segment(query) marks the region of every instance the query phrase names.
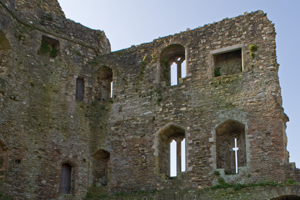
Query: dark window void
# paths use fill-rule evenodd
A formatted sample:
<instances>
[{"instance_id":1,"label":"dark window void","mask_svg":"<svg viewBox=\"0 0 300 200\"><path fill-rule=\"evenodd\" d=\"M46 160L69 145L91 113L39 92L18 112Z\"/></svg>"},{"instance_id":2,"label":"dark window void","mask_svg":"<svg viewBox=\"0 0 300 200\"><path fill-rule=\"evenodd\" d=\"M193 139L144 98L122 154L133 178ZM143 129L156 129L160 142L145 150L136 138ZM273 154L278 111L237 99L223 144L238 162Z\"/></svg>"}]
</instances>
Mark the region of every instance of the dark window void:
<instances>
[{"instance_id":1,"label":"dark window void","mask_svg":"<svg viewBox=\"0 0 300 200\"><path fill-rule=\"evenodd\" d=\"M220 76L226 75L230 75L238 73L242 71L242 56L241 49L237 49L239 50L236 50L224 53L216 54L214 56L214 73L215 77Z\"/></svg>"},{"instance_id":2,"label":"dark window void","mask_svg":"<svg viewBox=\"0 0 300 200\"><path fill-rule=\"evenodd\" d=\"M15 9L15 0L10 0L10 7L11 9Z\"/></svg>"},{"instance_id":3,"label":"dark window void","mask_svg":"<svg viewBox=\"0 0 300 200\"><path fill-rule=\"evenodd\" d=\"M112 69L108 67L104 66L103 66L99 68L99 69L95 74L94 76L96 80L94 80L95 85L94 86L94 98L99 101L104 101L109 99L112 98L112 94L113 90L112 85L113 87L112 79L113 81L113 76Z\"/></svg>"},{"instance_id":4,"label":"dark window void","mask_svg":"<svg viewBox=\"0 0 300 200\"><path fill-rule=\"evenodd\" d=\"M43 35L42 38L41 45L37 53L40 55L49 57L54 58L58 56L59 50L59 41L57 40Z\"/></svg>"},{"instance_id":5,"label":"dark window void","mask_svg":"<svg viewBox=\"0 0 300 200\"><path fill-rule=\"evenodd\" d=\"M237 153L238 161L238 167L246 166L246 152L245 131L245 127L242 123L230 120L228 120L219 126L216 130L216 142L217 148L216 146L217 152L217 168L221 168L225 170L225 174L235 174L236 172L236 168L235 166L236 162L235 156L235 152L233 149L235 146L235 138L237 138L237 145L238 149Z\"/></svg>"},{"instance_id":6,"label":"dark window void","mask_svg":"<svg viewBox=\"0 0 300 200\"><path fill-rule=\"evenodd\" d=\"M84 80L81 78L77 78L76 81L76 100L79 101L83 101L84 91Z\"/></svg>"},{"instance_id":7,"label":"dark window void","mask_svg":"<svg viewBox=\"0 0 300 200\"><path fill-rule=\"evenodd\" d=\"M171 176L171 174L170 169L175 167L178 169L175 169L176 173L173 173L172 176L176 176L177 173L182 171L181 166L182 159L181 156L181 143L185 137L185 131L182 129L173 125L172 125L166 129L162 132L160 133L159 142L159 148L158 146L159 152L159 167L160 173L167 174L165 175ZM176 159L175 165L171 166L171 161L170 157L171 153L171 142L175 140L176 149L175 147L176 157L175 161Z\"/></svg>"},{"instance_id":8,"label":"dark window void","mask_svg":"<svg viewBox=\"0 0 300 200\"><path fill-rule=\"evenodd\" d=\"M160 59L160 67L159 72L160 80L166 82L166 85L177 85L178 83L179 78L185 77L185 49L182 45L178 44L174 44L167 47L161 52Z\"/></svg>"},{"instance_id":9,"label":"dark window void","mask_svg":"<svg viewBox=\"0 0 300 200\"><path fill-rule=\"evenodd\" d=\"M300 200L300 196L294 195L286 195L284 196L283 196L271 199L272 200Z\"/></svg>"},{"instance_id":10,"label":"dark window void","mask_svg":"<svg viewBox=\"0 0 300 200\"><path fill-rule=\"evenodd\" d=\"M6 155L6 149L4 148L4 144L3 146L0 140L0 182L4 181L5 172L6 166L6 160L7 162Z\"/></svg>"},{"instance_id":11,"label":"dark window void","mask_svg":"<svg viewBox=\"0 0 300 200\"><path fill-rule=\"evenodd\" d=\"M93 183L96 185L100 185L105 186L108 184L109 178L109 171L110 153L104 150L98 150L93 156L93 176L94 178Z\"/></svg>"},{"instance_id":12,"label":"dark window void","mask_svg":"<svg viewBox=\"0 0 300 200\"><path fill-rule=\"evenodd\" d=\"M72 176L71 178L72 172L72 166L66 163L67 164L63 164L62 166L61 181L61 185L60 190L61 194L70 194L71 190L71 182Z\"/></svg>"},{"instance_id":13,"label":"dark window void","mask_svg":"<svg viewBox=\"0 0 300 200\"><path fill-rule=\"evenodd\" d=\"M6 37L5 38L5 34L1 31L0 32L0 50L6 50L10 49L10 46L8 41Z\"/></svg>"},{"instance_id":14,"label":"dark window void","mask_svg":"<svg viewBox=\"0 0 300 200\"><path fill-rule=\"evenodd\" d=\"M4 76L8 68L9 62L10 48L11 48L9 43L7 39L2 31L0 31L0 76Z\"/></svg>"}]
</instances>

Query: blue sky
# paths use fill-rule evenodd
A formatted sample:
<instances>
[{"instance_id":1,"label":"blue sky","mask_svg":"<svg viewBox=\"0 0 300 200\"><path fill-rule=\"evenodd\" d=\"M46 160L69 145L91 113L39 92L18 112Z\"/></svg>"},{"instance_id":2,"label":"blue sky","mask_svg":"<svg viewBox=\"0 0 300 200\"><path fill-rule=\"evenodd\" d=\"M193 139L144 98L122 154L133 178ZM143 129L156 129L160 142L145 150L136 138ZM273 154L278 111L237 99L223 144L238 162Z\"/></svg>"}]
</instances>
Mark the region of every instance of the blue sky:
<instances>
[{"instance_id":1,"label":"blue sky","mask_svg":"<svg viewBox=\"0 0 300 200\"><path fill-rule=\"evenodd\" d=\"M300 77L299 67L300 49L300 0L240 0L165 0L77 0L58 0L67 17L90 28L104 30L112 46L112 51L130 47L132 45L138 45L142 43L149 42L156 38L174 34L184 31L188 28L193 29L206 24L219 21L226 17L230 18L241 15L245 12L250 12L258 10L263 10L274 24L275 22L278 64L280 64L279 71L280 84L282 89L283 105L285 112L290 118L290 122L287 123L288 149L290 152L290 162L296 162L300 168L300 151L299 153L300 132L297 127L300 123L300 85L297 81Z\"/></svg>"}]
</instances>

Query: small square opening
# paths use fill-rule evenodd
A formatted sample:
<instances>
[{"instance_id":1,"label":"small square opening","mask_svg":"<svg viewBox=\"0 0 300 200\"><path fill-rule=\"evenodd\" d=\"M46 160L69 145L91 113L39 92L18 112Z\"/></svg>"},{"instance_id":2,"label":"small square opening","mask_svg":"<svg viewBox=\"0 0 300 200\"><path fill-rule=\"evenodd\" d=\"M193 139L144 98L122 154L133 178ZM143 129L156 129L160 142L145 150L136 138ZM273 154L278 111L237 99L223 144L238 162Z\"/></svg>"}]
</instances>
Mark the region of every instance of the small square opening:
<instances>
[{"instance_id":1,"label":"small square opening","mask_svg":"<svg viewBox=\"0 0 300 200\"><path fill-rule=\"evenodd\" d=\"M237 49L229 52L226 52L214 55L214 73L215 77L226 75L230 75L242 72L243 65L242 64L242 53L241 49Z\"/></svg>"},{"instance_id":2,"label":"small square opening","mask_svg":"<svg viewBox=\"0 0 300 200\"><path fill-rule=\"evenodd\" d=\"M43 35L42 38L41 45L37 53L40 55L49 57L53 58L57 57L57 56L59 52L59 41L57 40Z\"/></svg>"}]
</instances>

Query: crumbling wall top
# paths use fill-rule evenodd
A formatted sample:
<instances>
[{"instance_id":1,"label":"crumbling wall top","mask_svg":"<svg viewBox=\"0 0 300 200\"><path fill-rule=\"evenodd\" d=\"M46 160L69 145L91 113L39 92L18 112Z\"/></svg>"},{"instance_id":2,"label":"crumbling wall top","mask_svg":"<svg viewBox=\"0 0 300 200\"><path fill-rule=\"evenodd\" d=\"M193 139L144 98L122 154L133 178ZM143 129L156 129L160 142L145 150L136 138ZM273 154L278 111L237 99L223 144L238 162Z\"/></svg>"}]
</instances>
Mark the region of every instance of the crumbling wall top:
<instances>
[{"instance_id":1,"label":"crumbling wall top","mask_svg":"<svg viewBox=\"0 0 300 200\"><path fill-rule=\"evenodd\" d=\"M93 30L69 19L66 19L65 15L60 6L57 0L30 0L26 1L22 0L0 0L0 6L3 6L18 21L27 26L31 26L32 29L38 29L51 35L65 39L71 40L82 45L87 46L94 49L97 54L102 54L109 53L111 49L110 43L105 34L104 31L98 30Z\"/></svg>"}]
</instances>

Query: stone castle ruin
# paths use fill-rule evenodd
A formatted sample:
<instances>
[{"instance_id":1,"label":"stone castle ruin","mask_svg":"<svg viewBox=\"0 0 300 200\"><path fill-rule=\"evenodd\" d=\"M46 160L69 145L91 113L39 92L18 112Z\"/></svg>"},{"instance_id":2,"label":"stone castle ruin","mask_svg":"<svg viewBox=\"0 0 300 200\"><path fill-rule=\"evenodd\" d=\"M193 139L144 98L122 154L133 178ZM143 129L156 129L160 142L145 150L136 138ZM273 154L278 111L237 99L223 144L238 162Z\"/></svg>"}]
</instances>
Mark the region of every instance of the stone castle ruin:
<instances>
[{"instance_id":1,"label":"stone castle ruin","mask_svg":"<svg viewBox=\"0 0 300 200\"><path fill-rule=\"evenodd\" d=\"M275 32L274 25L262 11L253 12L170 36L156 39L152 42L111 53L110 44L103 31L93 30L67 19L56 0L0 0L0 197L15 199L119 199L213 199L300 199L300 173L293 163L289 163L289 155L286 149L287 139L285 131L288 118L283 111L276 56ZM171 178L170 144L174 140L177 146L177 175ZM236 192L231 188L237 185L246 188ZM171 65L178 77L172 80ZM229 189L212 189L228 185ZM180 154L183 150L185 158Z\"/></svg>"}]
</instances>

